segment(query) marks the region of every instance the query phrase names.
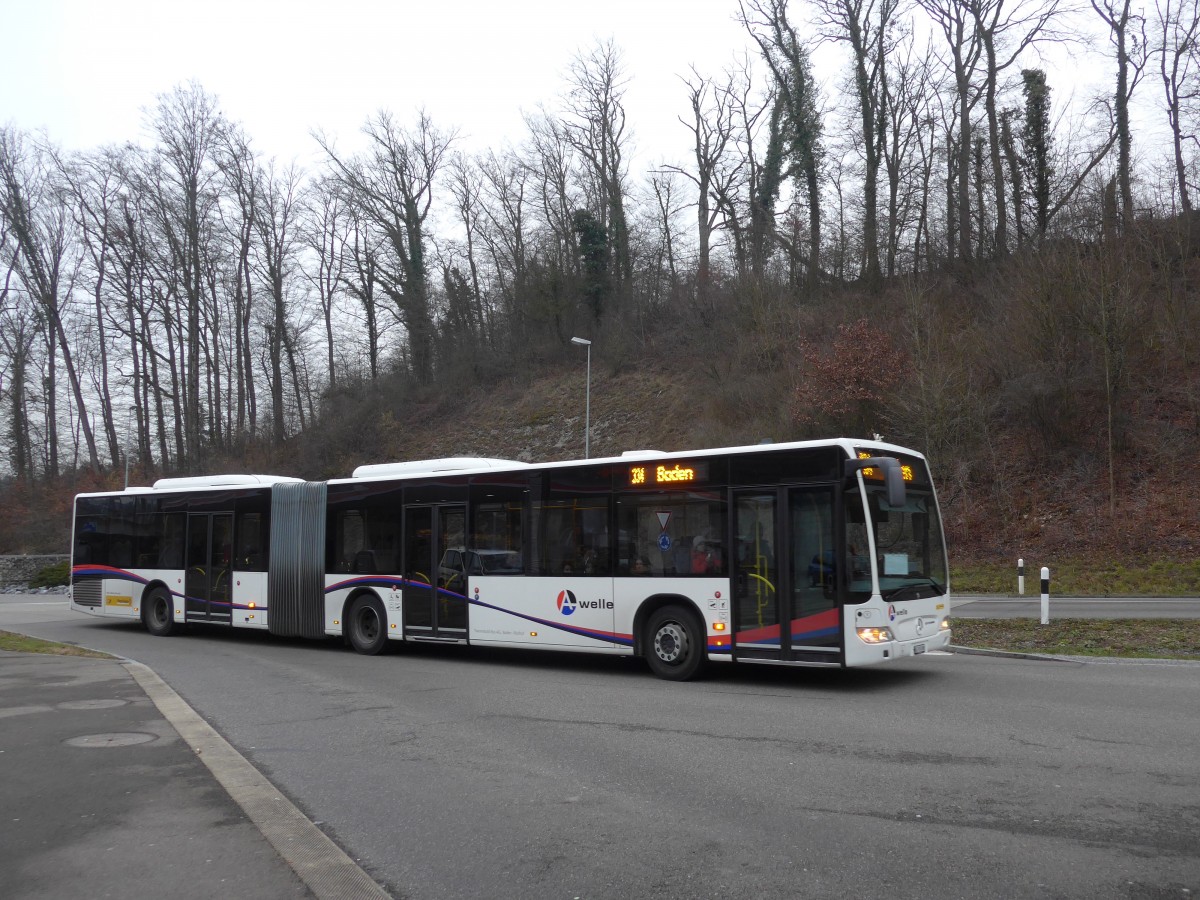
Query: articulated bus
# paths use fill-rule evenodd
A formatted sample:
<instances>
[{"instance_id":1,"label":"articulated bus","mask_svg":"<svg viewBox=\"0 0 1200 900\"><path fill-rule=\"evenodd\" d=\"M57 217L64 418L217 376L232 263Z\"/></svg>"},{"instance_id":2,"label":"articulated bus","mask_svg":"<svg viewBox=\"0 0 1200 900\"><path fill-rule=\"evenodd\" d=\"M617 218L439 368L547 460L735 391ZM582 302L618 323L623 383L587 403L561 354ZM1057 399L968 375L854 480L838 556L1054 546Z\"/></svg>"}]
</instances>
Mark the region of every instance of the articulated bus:
<instances>
[{"instance_id":1,"label":"articulated bus","mask_svg":"<svg viewBox=\"0 0 1200 900\"><path fill-rule=\"evenodd\" d=\"M637 451L613 458L538 464L483 458L454 458L361 467L349 478L315 482L276 476L238 475L161 479L152 487L77 496L74 509L71 608L90 615L140 621L153 635L170 635L193 623L214 623L296 637L341 637L360 653L373 654L408 641L641 656L658 677L690 679L706 665L724 662L841 667L878 663L945 647L950 643L948 569L941 518L925 458L918 452L879 442L840 439L672 453Z\"/></svg>"}]
</instances>

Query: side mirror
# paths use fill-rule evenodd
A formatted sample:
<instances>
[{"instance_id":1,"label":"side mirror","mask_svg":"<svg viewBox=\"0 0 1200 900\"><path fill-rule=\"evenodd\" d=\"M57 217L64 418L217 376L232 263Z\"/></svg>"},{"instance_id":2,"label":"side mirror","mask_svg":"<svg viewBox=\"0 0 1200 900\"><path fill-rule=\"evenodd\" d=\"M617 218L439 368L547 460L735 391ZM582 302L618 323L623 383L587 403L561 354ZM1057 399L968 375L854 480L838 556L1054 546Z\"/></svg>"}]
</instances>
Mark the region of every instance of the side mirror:
<instances>
[{"instance_id":1,"label":"side mirror","mask_svg":"<svg viewBox=\"0 0 1200 900\"><path fill-rule=\"evenodd\" d=\"M845 475L850 476L863 469L879 469L883 472L887 494L887 504L893 508L901 508L905 506L906 500L906 489L900 464L898 460L888 457L872 457L847 460L845 464Z\"/></svg>"}]
</instances>

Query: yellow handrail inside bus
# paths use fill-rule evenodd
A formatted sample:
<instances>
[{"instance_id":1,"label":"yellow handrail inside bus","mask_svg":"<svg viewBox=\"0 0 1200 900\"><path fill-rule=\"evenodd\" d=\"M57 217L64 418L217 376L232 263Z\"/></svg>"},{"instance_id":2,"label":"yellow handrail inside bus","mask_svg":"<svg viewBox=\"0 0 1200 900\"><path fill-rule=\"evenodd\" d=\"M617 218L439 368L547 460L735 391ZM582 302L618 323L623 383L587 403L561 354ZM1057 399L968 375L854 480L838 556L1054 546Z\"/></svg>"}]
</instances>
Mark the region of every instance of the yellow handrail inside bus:
<instances>
[{"instance_id":1,"label":"yellow handrail inside bus","mask_svg":"<svg viewBox=\"0 0 1200 900\"><path fill-rule=\"evenodd\" d=\"M748 573L749 577L753 578L764 583L771 592L775 591L774 585L767 579L754 572Z\"/></svg>"},{"instance_id":2,"label":"yellow handrail inside bus","mask_svg":"<svg viewBox=\"0 0 1200 900\"><path fill-rule=\"evenodd\" d=\"M775 586L766 578L757 572L767 570L767 561L765 555L759 553L756 558L754 570L747 574L756 581L755 587L756 609L757 618L759 627L765 627L763 613L770 603L770 594L775 594Z\"/></svg>"}]
</instances>

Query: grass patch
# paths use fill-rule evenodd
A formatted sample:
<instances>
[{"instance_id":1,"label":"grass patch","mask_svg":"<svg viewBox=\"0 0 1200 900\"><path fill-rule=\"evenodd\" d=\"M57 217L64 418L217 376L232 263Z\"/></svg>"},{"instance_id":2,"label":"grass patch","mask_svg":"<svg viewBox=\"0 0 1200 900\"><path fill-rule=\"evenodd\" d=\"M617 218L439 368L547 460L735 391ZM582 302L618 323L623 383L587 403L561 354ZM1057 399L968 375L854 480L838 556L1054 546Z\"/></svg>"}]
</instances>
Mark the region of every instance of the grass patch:
<instances>
[{"instance_id":1,"label":"grass patch","mask_svg":"<svg viewBox=\"0 0 1200 900\"><path fill-rule=\"evenodd\" d=\"M36 653L65 656L112 659L112 655L75 646L48 641L0 630L0 650L25 653Z\"/></svg>"},{"instance_id":2,"label":"grass patch","mask_svg":"<svg viewBox=\"0 0 1200 900\"><path fill-rule=\"evenodd\" d=\"M1080 557L1036 561L1026 558L1025 595L1035 597L1040 594L1040 568L1044 565L1050 568L1052 594L1079 596L1197 596L1200 592L1200 559L1130 558L1116 561L1110 557L1092 558ZM961 594L984 593L1017 594L1017 572L1015 559L1004 563L976 562L952 565L951 582L953 592Z\"/></svg>"},{"instance_id":3,"label":"grass patch","mask_svg":"<svg viewBox=\"0 0 1200 900\"><path fill-rule=\"evenodd\" d=\"M1000 619L973 619L953 618L953 644L968 647L1056 655L1183 659L1200 660L1200 621L1161 619L1063 619L1043 626L1034 618Z\"/></svg>"}]
</instances>

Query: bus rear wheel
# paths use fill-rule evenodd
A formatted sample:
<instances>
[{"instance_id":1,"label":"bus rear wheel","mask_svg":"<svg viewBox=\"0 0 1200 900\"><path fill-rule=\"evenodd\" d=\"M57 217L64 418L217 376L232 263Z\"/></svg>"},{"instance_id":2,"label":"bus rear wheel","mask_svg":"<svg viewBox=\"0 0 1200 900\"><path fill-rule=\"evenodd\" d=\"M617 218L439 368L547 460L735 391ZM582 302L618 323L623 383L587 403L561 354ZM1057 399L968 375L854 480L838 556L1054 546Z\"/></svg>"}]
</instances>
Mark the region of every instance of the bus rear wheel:
<instances>
[{"instance_id":1,"label":"bus rear wheel","mask_svg":"<svg viewBox=\"0 0 1200 900\"><path fill-rule=\"evenodd\" d=\"M644 654L653 673L663 679L681 681L691 679L700 673L705 659L705 651L701 629L693 615L680 606L667 606L652 613L646 625L644 645Z\"/></svg>"},{"instance_id":2,"label":"bus rear wheel","mask_svg":"<svg viewBox=\"0 0 1200 900\"><path fill-rule=\"evenodd\" d=\"M386 626L386 614L382 604L375 596L360 596L352 602L347 618L347 634L351 645L355 651L368 655L377 655L385 650L388 640Z\"/></svg>"},{"instance_id":3,"label":"bus rear wheel","mask_svg":"<svg viewBox=\"0 0 1200 900\"><path fill-rule=\"evenodd\" d=\"M169 593L161 588L154 588L143 601L142 610L143 621L148 631L154 636L168 636L175 631L176 625L174 618L173 602Z\"/></svg>"}]
</instances>

